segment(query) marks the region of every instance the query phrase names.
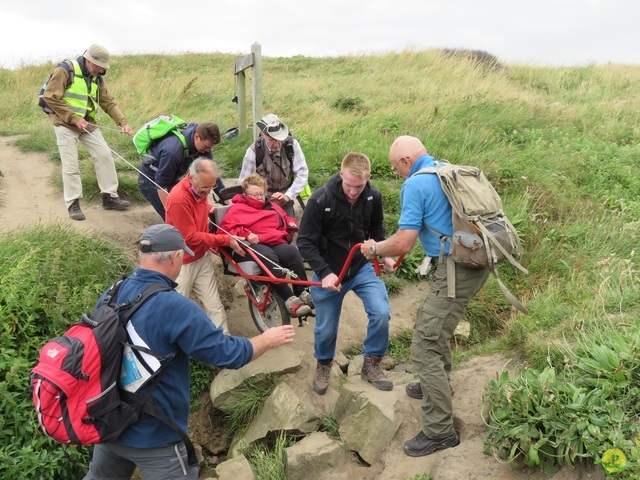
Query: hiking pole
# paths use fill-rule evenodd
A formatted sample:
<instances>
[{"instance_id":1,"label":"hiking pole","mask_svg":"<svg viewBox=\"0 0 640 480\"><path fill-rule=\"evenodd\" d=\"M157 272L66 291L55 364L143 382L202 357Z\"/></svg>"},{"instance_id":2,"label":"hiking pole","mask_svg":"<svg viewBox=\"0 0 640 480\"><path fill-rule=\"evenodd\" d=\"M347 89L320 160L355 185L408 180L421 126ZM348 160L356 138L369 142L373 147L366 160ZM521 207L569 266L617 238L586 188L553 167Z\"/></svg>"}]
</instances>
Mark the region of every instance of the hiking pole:
<instances>
[{"instance_id":1,"label":"hiking pole","mask_svg":"<svg viewBox=\"0 0 640 480\"><path fill-rule=\"evenodd\" d=\"M170 193L165 189L157 184L156 182L143 172L127 160L121 155L117 152L112 149L107 145L107 146L112 153L122 160L131 167L148 180L160 190L163 190L166 194ZM93 137L96 138L92 133L85 128L84 131ZM106 127L99 127L102 128L108 128ZM89 125L94 125L93 123Z\"/></svg>"},{"instance_id":2,"label":"hiking pole","mask_svg":"<svg viewBox=\"0 0 640 480\"><path fill-rule=\"evenodd\" d=\"M120 133L126 133L121 128L119 129L104 126L92 123L88 123L88 125L94 126L101 129L105 130L114 131Z\"/></svg>"}]
</instances>

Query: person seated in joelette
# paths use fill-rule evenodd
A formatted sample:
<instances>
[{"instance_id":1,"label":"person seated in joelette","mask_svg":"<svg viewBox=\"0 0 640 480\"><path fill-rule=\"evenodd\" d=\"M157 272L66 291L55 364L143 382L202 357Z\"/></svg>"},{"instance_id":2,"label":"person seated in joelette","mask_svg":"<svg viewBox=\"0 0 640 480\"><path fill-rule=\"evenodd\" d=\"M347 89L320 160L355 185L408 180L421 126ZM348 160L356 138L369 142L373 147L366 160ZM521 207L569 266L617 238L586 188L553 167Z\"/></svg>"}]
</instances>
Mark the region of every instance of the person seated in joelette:
<instances>
[{"instance_id":1,"label":"person seated in joelette","mask_svg":"<svg viewBox=\"0 0 640 480\"><path fill-rule=\"evenodd\" d=\"M245 238L251 244L251 248L270 261L259 256L262 262L274 275L281 278L285 274L276 267L280 265L293 271L301 281L307 279L302 257L296 246L290 244L291 232L297 230L296 218L288 217L282 207L266 199L267 181L257 174L249 174L242 182L243 193L235 195L220 225L222 230L236 236ZM311 314L312 299L307 289L302 285L293 284L293 290L289 284L274 284L273 288L284 301L288 312L294 317ZM250 260L248 255L238 261Z\"/></svg>"}]
</instances>

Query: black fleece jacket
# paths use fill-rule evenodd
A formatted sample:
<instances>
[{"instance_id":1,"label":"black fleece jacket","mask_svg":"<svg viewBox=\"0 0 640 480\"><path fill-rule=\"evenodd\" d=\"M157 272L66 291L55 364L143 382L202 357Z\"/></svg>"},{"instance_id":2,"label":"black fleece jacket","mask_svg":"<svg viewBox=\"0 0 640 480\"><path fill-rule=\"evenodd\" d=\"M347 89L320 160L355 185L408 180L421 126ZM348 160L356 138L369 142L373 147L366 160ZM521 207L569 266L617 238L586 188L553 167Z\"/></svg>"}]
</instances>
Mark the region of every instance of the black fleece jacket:
<instances>
[{"instance_id":1,"label":"black fleece jacket","mask_svg":"<svg viewBox=\"0 0 640 480\"><path fill-rule=\"evenodd\" d=\"M332 273L339 275L353 246L370 238L381 242L385 237L382 198L380 191L368 182L354 205L350 205L344 194L340 175L336 173L325 185L314 192L307 202L300 224L297 240L297 245L304 259L319 277L323 278ZM353 258L344 280L347 280L356 274L368 261L358 250Z\"/></svg>"}]
</instances>

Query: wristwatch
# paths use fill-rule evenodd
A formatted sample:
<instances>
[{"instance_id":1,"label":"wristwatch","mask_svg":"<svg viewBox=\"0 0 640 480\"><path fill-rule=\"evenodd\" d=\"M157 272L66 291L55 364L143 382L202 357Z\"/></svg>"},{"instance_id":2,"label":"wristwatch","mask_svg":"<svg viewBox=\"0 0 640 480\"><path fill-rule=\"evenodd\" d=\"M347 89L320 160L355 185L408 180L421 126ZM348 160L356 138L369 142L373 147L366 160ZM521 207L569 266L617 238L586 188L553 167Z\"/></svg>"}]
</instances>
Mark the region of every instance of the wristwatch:
<instances>
[{"instance_id":1,"label":"wristwatch","mask_svg":"<svg viewBox=\"0 0 640 480\"><path fill-rule=\"evenodd\" d=\"M370 255L375 256L376 256L376 243L375 243L369 248Z\"/></svg>"}]
</instances>

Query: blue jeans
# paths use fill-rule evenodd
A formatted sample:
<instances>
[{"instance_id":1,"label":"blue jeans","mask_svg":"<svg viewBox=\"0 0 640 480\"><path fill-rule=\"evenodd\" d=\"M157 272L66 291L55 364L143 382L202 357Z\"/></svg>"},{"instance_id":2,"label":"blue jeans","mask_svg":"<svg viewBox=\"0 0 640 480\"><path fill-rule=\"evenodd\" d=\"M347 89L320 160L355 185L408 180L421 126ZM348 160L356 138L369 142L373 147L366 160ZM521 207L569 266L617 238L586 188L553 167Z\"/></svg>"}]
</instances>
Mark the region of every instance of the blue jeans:
<instances>
[{"instance_id":1,"label":"blue jeans","mask_svg":"<svg viewBox=\"0 0 640 480\"><path fill-rule=\"evenodd\" d=\"M162 217L163 221L165 220L165 209L163 204L159 197L158 192L158 187L148 179L142 175L138 175L138 186L141 193L147 200L152 206L158 214Z\"/></svg>"},{"instance_id":2,"label":"blue jeans","mask_svg":"<svg viewBox=\"0 0 640 480\"><path fill-rule=\"evenodd\" d=\"M339 292L332 291L316 286L311 286L310 290L316 310L316 317L314 333L314 342L315 358L319 360L329 360L334 357L341 309L344 297L349 291L353 291L362 301L368 318L367 336L364 340L363 355L383 356L388 348L389 336L390 305L385 285L376 274L371 263L366 263L355 276L343 283ZM312 280L317 281L321 280L315 273Z\"/></svg>"}]
</instances>

